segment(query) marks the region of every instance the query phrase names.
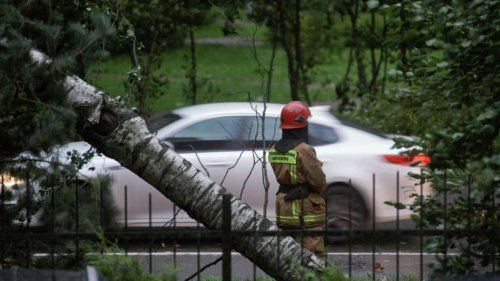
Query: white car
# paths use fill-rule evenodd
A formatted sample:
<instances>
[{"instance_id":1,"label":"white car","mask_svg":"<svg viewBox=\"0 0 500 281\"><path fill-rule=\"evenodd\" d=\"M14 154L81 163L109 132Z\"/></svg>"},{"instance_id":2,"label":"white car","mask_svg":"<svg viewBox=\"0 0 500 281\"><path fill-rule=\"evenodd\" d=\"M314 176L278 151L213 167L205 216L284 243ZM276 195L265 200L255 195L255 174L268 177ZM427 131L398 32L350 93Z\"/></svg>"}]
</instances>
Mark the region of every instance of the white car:
<instances>
[{"instance_id":1,"label":"white car","mask_svg":"<svg viewBox=\"0 0 500 281\"><path fill-rule=\"evenodd\" d=\"M268 149L281 137L278 120L283 104L267 104L264 123L263 118L264 104L238 103L219 103L190 106L158 115L151 119L149 126L158 138L172 143L179 154L224 187L263 214L265 198L265 181L262 173L266 172L269 183L267 210L267 217L275 221L275 196L278 186L270 165L262 169L264 145ZM353 228L360 228L372 218L374 210L376 222L396 221L396 209L383 202L396 200L399 187L399 202L409 205L413 199L412 194L419 193L421 187L407 173L419 173L421 168L410 164L413 160L393 148L394 141L385 136L344 122L332 115L328 106L311 107L312 117L309 124L310 143L316 150L318 157L322 162L328 185L325 195L327 199L328 226L346 230L350 216ZM102 156L92 159L80 172L83 177L94 177L98 174L107 174L113 176L112 191L114 200L120 211L117 221L125 223L125 186L127 186L127 226L147 226L149 222L149 193L152 197L152 213L151 220L154 226L161 226L171 222L175 213L177 226L196 226L196 222L183 212L174 212L174 204L147 183L113 159ZM89 144L82 142L68 144L62 149L66 151L75 149L82 152L89 149ZM400 210L400 220L409 218L410 210ZM431 192L429 186L423 185L424 194ZM397 186L397 175L399 171L399 186ZM373 206L373 193L375 189L375 201ZM420 157L425 163L428 157Z\"/></svg>"}]
</instances>

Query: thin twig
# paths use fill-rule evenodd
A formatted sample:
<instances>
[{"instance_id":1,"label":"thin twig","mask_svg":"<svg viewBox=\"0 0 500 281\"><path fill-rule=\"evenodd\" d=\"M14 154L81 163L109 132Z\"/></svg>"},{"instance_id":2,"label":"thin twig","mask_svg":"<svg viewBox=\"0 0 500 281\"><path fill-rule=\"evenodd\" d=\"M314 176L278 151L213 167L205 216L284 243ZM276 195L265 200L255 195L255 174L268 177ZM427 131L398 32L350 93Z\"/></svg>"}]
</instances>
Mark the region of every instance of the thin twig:
<instances>
[{"instance_id":1,"label":"thin twig","mask_svg":"<svg viewBox=\"0 0 500 281\"><path fill-rule=\"evenodd\" d=\"M246 187L246 185L250 178L256 165L256 162L254 157L254 161L249 173L248 174L243 183L240 193L240 198L242 201L244 191Z\"/></svg>"},{"instance_id":2,"label":"thin twig","mask_svg":"<svg viewBox=\"0 0 500 281\"><path fill-rule=\"evenodd\" d=\"M184 280L187 281L188 281L199 275L199 274L209 267L214 265L221 261L222 259L222 257L220 257L218 258L212 262L206 265L200 269L195 273L186 279Z\"/></svg>"},{"instance_id":3,"label":"thin twig","mask_svg":"<svg viewBox=\"0 0 500 281\"><path fill-rule=\"evenodd\" d=\"M259 134L259 122L257 121L257 126L252 148L253 165L242 186L240 193L240 199L242 198L246 185L250 178L254 169L259 162L262 163L263 185L265 193L264 212L263 216L266 216L266 212L268 199L268 192L270 184L267 175L267 169L266 152L267 144L265 138L265 124L267 107L267 103L270 98L272 82L277 45L277 27L274 31L271 60L269 68L264 67L258 55L257 49L255 44L256 40L257 25L255 25L251 40L236 32L237 36L245 42L249 48L252 56L257 65L259 74L261 78L261 95L264 106L262 114L258 110L257 106L253 106L249 94L249 100L251 108L255 112L257 120L261 119L262 129L262 141L263 157L259 156L256 152L256 145ZM240 160L245 150L244 145L240 154L235 164L227 170L221 184L223 183L230 169L234 168ZM219 7L210 0L209 1L229 23L234 25L219 8ZM252 130L250 128L249 135ZM277 4L277 9L279 8Z\"/></svg>"},{"instance_id":4,"label":"thin twig","mask_svg":"<svg viewBox=\"0 0 500 281\"><path fill-rule=\"evenodd\" d=\"M263 153L262 169L262 181L265 193L264 197L263 216L267 218L267 213L268 195L270 184L267 171L266 145L265 130L265 124L267 108L267 103L269 100L271 89L272 81L274 70L275 55L276 55L277 40L275 39L277 34L277 29L274 30L273 38L272 51L267 80L266 90L264 94L263 102L264 106L262 117L262 149ZM273 138L275 134L275 126L272 127L274 127Z\"/></svg>"},{"instance_id":5,"label":"thin twig","mask_svg":"<svg viewBox=\"0 0 500 281\"><path fill-rule=\"evenodd\" d=\"M227 169L223 178L219 184L220 184L222 187L225 180L229 173L229 171L236 167L236 166L242 157L242 155L243 155L245 151L246 150L242 149L237 159L233 165Z\"/></svg>"},{"instance_id":6,"label":"thin twig","mask_svg":"<svg viewBox=\"0 0 500 281\"><path fill-rule=\"evenodd\" d=\"M223 178L220 184L222 186L225 180L228 175L229 171L236 167L236 166L242 157L245 151L245 147L242 147L242 149L237 159L233 165L227 169ZM250 135L252 127L252 125L250 125L249 131L248 135ZM249 139L249 136L246 138ZM241 197L240 198L241 200Z\"/></svg>"},{"instance_id":7,"label":"thin twig","mask_svg":"<svg viewBox=\"0 0 500 281\"><path fill-rule=\"evenodd\" d=\"M189 146L195 154L196 157L199 163L206 173L207 176L210 177L210 173L209 172L204 165L199 157L199 156L195 148L191 145L189 145Z\"/></svg>"},{"instance_id":8,"label":"thin twig","mask_svg":"<svg viewBox=\"0 0 500 281\"><path fill-rule=\"evenodd\" d=\"M172 219L169 220L164 223L163 227L166 227L167 229L171 227L172 227L172 225L175 219L182 209L181 208L177 208L175 213Z\"/></svg>"}]
</instances>

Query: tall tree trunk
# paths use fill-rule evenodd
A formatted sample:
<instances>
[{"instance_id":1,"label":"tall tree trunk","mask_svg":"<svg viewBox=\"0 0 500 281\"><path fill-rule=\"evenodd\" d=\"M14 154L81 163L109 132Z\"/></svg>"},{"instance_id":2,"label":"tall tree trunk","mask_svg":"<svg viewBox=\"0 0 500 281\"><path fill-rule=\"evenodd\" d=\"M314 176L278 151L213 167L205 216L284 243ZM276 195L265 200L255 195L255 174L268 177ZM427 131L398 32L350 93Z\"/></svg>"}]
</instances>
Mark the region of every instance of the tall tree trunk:
<instances>
[{"instance_id":1,"label":"tall tree trunk","mask_svg":"<svg viewBox=\"0 0 500 281\"><path fill-rule=\"evenodd\" d=\"M295 0L295 22L293 25L295 44L295 52L296 66L298 85L300 90L306 101L308 105L312 105L309 97L308 89L306 72L304 64L302 47L301 46L301 23L300 18L301 8L301 4L300 0Z\"/></svg>"},{"instance_id":2,"label":"tall tree trunk","mask_svg":"<svg viewBox=\"0 0 500 281\"><path fill-rule=\"evenodd\" d=\"M76 66L77 64L76 70L78 75L82 77L85 77L86 71L85 65L84 61L83 56L84 55L80 54L76 56Z\"/></svg>"},{"instance_id":3,"label":"tall tree trunk","mask_svg":"<svg viewBox=\"0 0 500 281\"><path fill-rule=\"evenodd\" d=\"M194 106L197 102L197 72L196 49L196 44L194 39L193 22L193 16L191 12L189 16L188 28L190 48L191 65L188 76L189 80L189 99ZM186 1L186 6L191 10L190 0Z\"/></svg>"},{"instance_id":4,"label":"tall tree trunk","mask_svg":"<svg viewBox=\"0 0 500 281\"><path fill-rule=\"evenodd\" d=\"M366 72L364 62L364 56L362 47L360 41L359 31L357 26L357 22L359 14L359 1L355 0L356 1L351 1L351 6L348 10L351 21L351 48L354 48L354 58L356 61L358 73L358 87L363 95L368 92L367 85L368 87Z\"/></svg>"},{"instance_id":5,"label":"tall tree trunk","mask_svg":"<svg viewBox=\"0 0 500 281\"><path fill-rule=\"evenodd\" d=\"M380 38L380 42L378 45L380 52L378 61L375 54L376 46L372 44L370 48L371 52L371 57L372 69L371 80L369 85L370 93L370 98L374 99L378 91L378 77L380 73L380 69L383 61L385 61L384 57L386 54L386 46L385 42L387 38L387 34L388 26L385 15L383 15L383 27L381 36L376 38ZM376 24L375 17L375 13L373 10L371 13L371 22L370 29L372 34L375 35L376 29L375 31Z\"/></svg>"},{"instance_id":6,"label":"tall tree trunk","mask_svg":"<svg viewBox=\"0 0 500 281\"><path fill-rule=\"evenodd\" d=\"M370 48L371 70L371 80L369 88L370 97L371 99L375 98L377 87L376 83L378 74L377 62L376 53L376 46L371 41ZM371 10L370 14L371 14L370 28L370 32L375 38L376 30L375 28L376 26L375 10Z\"/></svg>"},{"instance_id":7,"label":"tall tree trunk","mask_svg":"<svg viewBox=\"0 0 500 281\"><path fill-rule=\"evenodd\" d=\"M291 43L288 37L288 32L286 24L285 15L285 10L283 0L277 0L279 19L279 23L281 34L281 42L286 54L287 59L288 73L290 88L291 99L295 101L300 100L298 93L298 73L292 48Z\"/></svg>"},{"instance_id":8,"label":"tall tree trunk","mask_svg":"<svg viewBox=\"0 0 500 281\"><path fill-rule=\"evenodd\" d=\"M191 24L190 22L189 31L190 44L191 66L189 76L189 82L190 96L191 104L195 105L197 102L197 72L196 57L196 53L194 35L193 29Z\"/></svg>"},{"instance_id":9,"label":"tall tree trunk","mask_svg":"<svg viewBox=\"0 0 500 281\"><path fill-rule=\"evenodd\" d=\"M113 158L152 185L164 195L183 209L193 218L205 225L208 229L221 230L223 226L222 221L222 198L224 194L231 194L231 229L235 231L277 231L278 229L273 223L260 215L247 204L239 200L222 187L195 168L192 164L181 157L169 146L150 133L143 119L124 105L75 76L67 76L64 84L68 91L68 100L78 115L77 132L87 141L108 157ZM290 237L250 236L235 236L233 240L235 249L254 263L271 276L279 280L305 280L310 271L322 272L325 263L308 250L304 249ZM44 63L50 61L45 55L37 51L32 51L32 59L37 63Z\"/></svg>"},{"instance_id":10,"label":"tall tree trunk","mask_svg":"<svg viewBox=\"0 0 500 281\"><path fill-rule=\"evenodd\" d=\"M352 46L349 50L348 60L346 70L342 79L336 86L335 88L336 94L336 99L341 101L340 102L338 106L337 109L340 113L343 113L348 107L351 104L349 94L349 87L350 87L348 82L351 68L353 60L353 50Z\"/></svg>"},{"instance_id":11,"label":"tall tree trunk","mask_svg":"<svg viewBox=\"0 0 500 281\"><path fill-rule=\"evenodd\" d=\"M405 0L401 1L400 11L399 15L401 23L399 33L400 38L399 39L400 58L401 60L400 70L403 72L403 77L407 78L408 67L407 48L407 44L405 36L405 34L408 28L408 23L406 18L405 1L403 1Z\"/></svg>"},{"instance_id":12,"label":"tall tree trunk","mask_svg":"<svg viewBox=\"0 0 500 281\"><path fill-rule=\"evenodd\" d=\"M138 106L142 116L148 116L149 112L149 109L146 103L148 96L150 93L150 84L152 83L153 75L153 70L154 72L153 66L157 50L158 42L158 36L159 34L156 27L153 38L149 52L147 56L147 61L143 70L143 79L137 83L137 95L136 99L138 102Z\"/></svg>"}]
</instances>

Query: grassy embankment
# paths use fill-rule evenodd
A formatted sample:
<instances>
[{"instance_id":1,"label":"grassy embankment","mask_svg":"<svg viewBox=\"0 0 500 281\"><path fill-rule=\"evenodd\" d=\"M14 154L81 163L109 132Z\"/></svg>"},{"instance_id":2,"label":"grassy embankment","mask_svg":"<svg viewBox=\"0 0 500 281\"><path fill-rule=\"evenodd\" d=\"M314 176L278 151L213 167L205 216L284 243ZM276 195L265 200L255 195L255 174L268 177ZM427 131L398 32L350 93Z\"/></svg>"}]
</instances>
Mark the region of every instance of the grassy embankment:
<instances>
[{"instance_id":1,"label":"grassy embankment","mask_svg":"<svg viewBox=\"0 0 500 281\"><path fill-rule=\"evenodd\" d=\"M241 45L203 45L199 44L197 50L198 78L207 80L212 90L206 85L199 90L199 103L235 101L247 101L249 95L253 101L258 101L262 93L262 84L261 77L258 72L258 65L253 56L250 47ZM162 65L158 72L167 76L169 82L164 90L165 94L148 102L153 112L168 110L188 105L183 93L183 87L188 84L185 77L186 67L189 63L188 59L189 51L187 46L183 48L164 51ZM127 96L126 85L128 76L127 72L131 66L129 57L124 54L111 57L98 64L91 67L86 79L90 82L114 96ZM335 82L340 81L344 74L347 57L347 50L332 55L329 61L319 66L312 76L312 83L309 89L311 99L315 102L321 103L328 102L334 99L335 91L331 81ZM286 56L282 48L277 49L271 94L271 102L284 103L290 101ZM265 42L266 31L264 27L257 27L256 39L264 44L256 47L258 56L265 68L269 66L272 50L271 46ZM234 38L237 36L223 37L220 31L220 25L215 23L196 31L196 38ZM238 32L244 37L251 39L255 25L248 23L240 25Z\"/></svg>"}]
</instances>

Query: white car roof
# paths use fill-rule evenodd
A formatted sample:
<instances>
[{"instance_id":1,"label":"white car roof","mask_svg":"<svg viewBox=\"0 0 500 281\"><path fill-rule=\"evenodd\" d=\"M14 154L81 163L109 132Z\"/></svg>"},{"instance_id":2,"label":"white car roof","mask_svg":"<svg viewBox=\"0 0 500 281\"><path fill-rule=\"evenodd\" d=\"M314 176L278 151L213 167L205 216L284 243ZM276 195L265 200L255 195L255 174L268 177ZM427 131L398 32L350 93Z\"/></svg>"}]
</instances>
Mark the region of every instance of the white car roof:
<instances>
[{"instance_id":1,"label":"white car roof","mask_svg":"<svg viewBox=\"0 0 500 281\"><path fill-rule=\"evenodd\" d=\"M264 107L264 103L234 102L229 102L227 103L212 103L189 106L174 110L171 112L182 117L201 115L205 116L216 115L214 116L237 114L255 114L255 110L262 114ZM330 106L312 106L310 109L313 116L322 115L326 113L337 122L340 122L330 112ZM277 116L279 116L284 104L270 103L266 103L266 114Z\"/></svg>"}]
</instances>

